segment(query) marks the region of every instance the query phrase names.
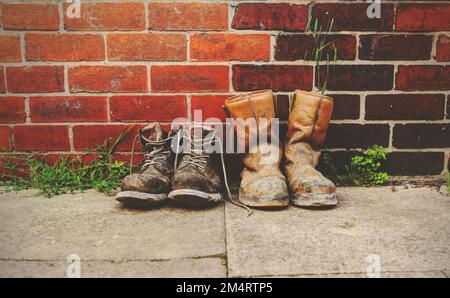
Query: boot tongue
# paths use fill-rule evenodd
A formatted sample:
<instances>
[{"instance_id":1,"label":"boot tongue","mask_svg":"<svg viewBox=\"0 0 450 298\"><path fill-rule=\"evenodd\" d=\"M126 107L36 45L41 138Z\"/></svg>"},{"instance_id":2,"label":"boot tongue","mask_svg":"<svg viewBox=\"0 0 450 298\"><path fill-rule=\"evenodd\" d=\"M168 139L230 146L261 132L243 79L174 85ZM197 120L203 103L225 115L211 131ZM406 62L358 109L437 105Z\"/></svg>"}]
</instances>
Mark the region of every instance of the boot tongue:
<instances>
[{"instance_id":1,"label":"boot tongue","mask_svg":"<svg viewBox=\"0 0 450 298\"><path fill-rule=\"evenodd\" d=\"M145 141L150 142L156 142L161 141L165 139L165 133L162 129L159 123L155 122L149 124L142 129L142 137Z\"/></svg>"}]
</instances>

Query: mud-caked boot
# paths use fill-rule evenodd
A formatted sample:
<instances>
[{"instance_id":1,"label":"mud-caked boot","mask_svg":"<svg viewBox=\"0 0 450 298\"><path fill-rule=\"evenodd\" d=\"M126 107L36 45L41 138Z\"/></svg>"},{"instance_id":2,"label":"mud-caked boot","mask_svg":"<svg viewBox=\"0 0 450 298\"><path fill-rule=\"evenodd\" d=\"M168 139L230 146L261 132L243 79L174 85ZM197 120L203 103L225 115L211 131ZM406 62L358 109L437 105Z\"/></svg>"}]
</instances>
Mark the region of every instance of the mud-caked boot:
<instances>
[{"instance_id":1,"label":"mud-caked boot","mask_svg":"<svg viewBox=\"0 0 450 298\"><path fill-rule=\"evenodd\" d=\"M206 148L219 141L216 137L215 131L207 127L192 127L190 128L185 128L179 131L177 136L180 140L179 147L176 159L175 172L172 181L172 190L169 195L169 198L184 206L193 207L205 207L213 205L223 201L223 194L222 196L223 185L217 169L213 161L213 152L207 152Z\"/></svg>"},{"instance_id":2,"label":"mud-caked boot","mask_svg":"<svg viewBox=\"0 0 450 298\"><path fill-rule=\"evenodd\" d=\"M310 92L295 90L291 110L288 120L288 131L285 146L285 172L289 187L291 204L298 206L308 207L335 206L337 202L335 185L315 169L318 163L322 146L325 139L327 130L332 113L333 105L333 99L329 97Z\"/></svg>"},{"instance_id":3,"label":"mud-caked boot","mask_svg":"<svg viewBox=\"0 0 450 298\"><path fill-rule=\"evenodd\" d=\"M139 131L142 147L143 145L144 157L140 172L136 174L129 175L124 178L121 185L121 191L117 194L116 199L124 204L135 207L153 207L158 205L166 200L171 189L171 179L173 175L174 153L171 149L172 136L167 136L158 123L155 122L148 125Z\"/></svg>"},{"instance_id":4,"label":"mud-caked boot","mask_svg":"<svg viewBox=\"0 0 450 298\"><path fill-rule=\"evenodd\" d=\"M245 154L243 158L244 169L241 175L242 177L239 193L239 201L243 204L252 207L270 208L275 207L285 207L289 205L289 196L285 178L280 170L280 166L283 152L278 137L278 132L272 133L272 122L275 117L275 108L273 98L272 90L261 90L237 96L230 98L225 101L225 110L235 121L236 134L239 141L245 144ZM252 137L258 136L258 142L256 143L251 141Z\"/></svg>"}]
</instances>

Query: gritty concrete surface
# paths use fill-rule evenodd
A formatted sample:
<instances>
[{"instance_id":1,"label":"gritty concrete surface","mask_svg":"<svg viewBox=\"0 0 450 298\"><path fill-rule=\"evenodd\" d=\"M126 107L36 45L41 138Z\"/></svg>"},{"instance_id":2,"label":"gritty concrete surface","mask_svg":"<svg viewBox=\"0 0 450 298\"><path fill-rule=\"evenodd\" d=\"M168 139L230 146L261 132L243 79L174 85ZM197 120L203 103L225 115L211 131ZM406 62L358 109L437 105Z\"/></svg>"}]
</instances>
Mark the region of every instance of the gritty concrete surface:
<instances>
[{"instance_id":1,"label":"gritty concrete surface","mask_svg":"<svg viewBox=\"0 0 450 298\"><path fill-rule=\"evenodd\" d=\"M276 211L255 210L253 216L247 217L246 211L229 203L205 210L187 210L170 205L154 210L130 210L122 208L113 198L91 191L79 194L57 196L50 199L38 195L34 190L0 195L0 277L64 277L70 265L67 260L69 255L76 254L81 258L81 275L85 277L285 277L367 277L368 269L373 276L390 277L450 277L450 198L428 188L400 189L394 193L389 187L375 188L340 188L338 192L339 207L328 210L310 210L293 207Z\"/></svg>"}]
</instances>

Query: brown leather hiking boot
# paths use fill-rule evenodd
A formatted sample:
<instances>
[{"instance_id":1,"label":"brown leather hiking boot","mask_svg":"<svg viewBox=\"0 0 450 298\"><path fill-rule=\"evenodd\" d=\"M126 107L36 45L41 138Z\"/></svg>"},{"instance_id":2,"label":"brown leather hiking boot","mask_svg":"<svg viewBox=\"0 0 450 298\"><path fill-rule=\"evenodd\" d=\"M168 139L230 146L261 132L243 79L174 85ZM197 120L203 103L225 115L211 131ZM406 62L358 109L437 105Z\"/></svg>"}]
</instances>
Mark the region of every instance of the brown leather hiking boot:
<instances>
[{"instance_id":1,"label":"brown leather hiking boot","mask_svg":"<svg viewBox=\"0 0 450 298\"><path fill-rule=\"evenodd\" d=\"M285 171L291 195L290 200L293 205L308 207L309 206L334 206L337 204L336 193L336 188L334 184L315 169L318 163L320 155L320 150L324 142L327 130L332 113L333 105L333 99L327 96L324 96L311 92L296 90L294 94L291 111L288 121L288 133L285 148Z\"/></svg>"},{"instance_id":2,"label":"brown leather hiking boot","mask_svg":"<svg viewBox=\"0 0 450 298\"><path fill-rule=\"evenodd\" d=\"M211 146L217 141L221 141L216 138L215 131L203 126L199 129L198 127L191 127L191 129L184 128L179 131L177 137L182 143L178 142L179 146L175 166L175 173L172 179L172 190L169 195L169 198L185 206L196 207L208 206L222 201L223 197L221 193L222 185L221 179L216 168L212 162L212 152L205 150L205 146Z\"/></svg>"},{"instance_id":3,"label":"brown leather hiking boot","mask_svg":"<svg viewBox=\"0 0 450 298\"><path fill-rule=\"evenodd\" d=\"M275 115L275 111L272 92L271 90L262 90L241 95L230 98L225 103L225 109L235 120L237 124L236 130L238 139L245 144L246 149L246 153L243 159L244 168L242 174L242 179L239 192L239 200L242 204L253 207L284 207L289 205L289 196L285 178L280 170L280 164L282 157L281 145L278 141L278 134L272 135L275 139L270 139L271 135L271 122ZM254 119L256 123L256 127L251 128L245 124L239 124L239 119L245 121ZM251 134L258 135L258 130L260 135L259 143L253 144L250 140ZM261 133L267 137L261 139Z\"/></svg>"},{"instance_id":4,"label":"brown leather hiking boot","mask_svg":"<svg viewBox=\"0 0 450 298\"><path fill-rule=\"evenodd\" d=\"M166 135L157 122L148 125L139 131L141 141L145 154L142 164L142 168L139 174L132 174L125 177L122 182L121 191L117 194L116 199L121 202L128 205L132 205L136 207L150 207L158 205L167 199L171 188L170 180L173 174L174 153L171 149L172 136L166 137Z\"/></svg>"}]
</instances>

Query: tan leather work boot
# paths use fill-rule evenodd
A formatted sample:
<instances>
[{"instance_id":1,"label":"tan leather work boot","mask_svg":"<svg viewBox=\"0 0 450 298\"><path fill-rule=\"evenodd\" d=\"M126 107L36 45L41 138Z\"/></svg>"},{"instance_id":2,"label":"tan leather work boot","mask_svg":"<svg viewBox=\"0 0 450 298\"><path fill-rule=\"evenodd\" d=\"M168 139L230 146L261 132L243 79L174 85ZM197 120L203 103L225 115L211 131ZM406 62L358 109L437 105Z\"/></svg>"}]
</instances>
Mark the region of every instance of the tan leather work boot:
<instances>
[{"instance_id":1,"label":"tan leather work boot","mask_svg":"<svg viewBox=\"0 0 450 298\"><path fill-rule=\"evenodd\" d=\"M242 174L242 179L239 192L239 200L242 204L253 207L281 207L288 206L289 202L289 198L288 191L285 179L279 168L282 157L281 145L277 139L270 138L272 128L270 123L275 116L275 111L272 90L262 90L232 97L225 101L225 109L236 122L236 130L237 138L245 144L246 148L243 160L244 168ZM251 135L257 136L259 131L259 142L251 142ZM257 127L250 127L247 125L253 119ZM240 120L249 122L239 122Z\"/></svg>"},{"instance_id":2,"label":"tan leather work boot","mask_svg":"<svg viewBox=\"0 0 450 298\"><path fill-rule=\"evenodd\" d=\"M145 153L142 164L142 168L139 174L132 174L125 177L122 182L121 187L121 191L117 194L116 199L124 204L136 207L152 207L161 203L167 199L171 188L171 180L173 173L174 153L171 149L172 136L166 137L165 133L161 128L159 124L155 122L148 125L139 131L142 146Z\"/></svg>"},{"instance_id":3,"label":"tan leather work boot","mask_svg":"<svg viewBox=\"0 0 450 298\"><path fill-rule=\"evenodd\" d=\"M179 148L176 149L177 154L175 160L175 173L172 179L172 190L169 195L170 199L175 201L180 204L190 207L206 207L223 201L222 191L223 187L221 179L215 166L212 161L213 150L209 151L204 148L209 148L213 149L215 142L220 142L216 135L214 130L204 126L192 126L189 128L184 128L179 131L177 135Z\"/></svg>"},{"instance_id":4,"label":"tan leather work boot","mask_svg":"<svg viewBox=\"0 0 450 298\"><path fill-rule=\"evenodd\" d=\"M337 204L336 193L336 188L334 184L315 169L318 163L321 148L325 139L327 130L332 113L333 105L333 99L329 97L310 92L295 90L294 96L288 121L288 130L287 139L285 145L285 172L289 187L290 195L290 202L294 205L307 207L316 206L334 206Z\"/></svg>"}]
</instances>

